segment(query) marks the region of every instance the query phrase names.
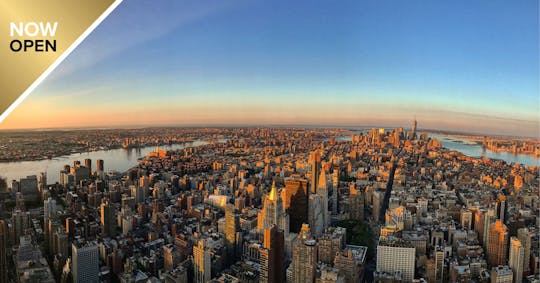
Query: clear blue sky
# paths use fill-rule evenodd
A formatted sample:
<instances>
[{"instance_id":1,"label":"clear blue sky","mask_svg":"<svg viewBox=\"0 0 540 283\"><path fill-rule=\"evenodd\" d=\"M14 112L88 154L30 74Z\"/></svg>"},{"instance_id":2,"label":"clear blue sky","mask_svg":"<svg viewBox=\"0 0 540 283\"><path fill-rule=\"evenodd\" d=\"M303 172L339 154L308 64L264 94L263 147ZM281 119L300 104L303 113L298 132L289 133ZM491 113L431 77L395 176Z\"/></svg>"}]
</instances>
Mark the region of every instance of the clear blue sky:
<instances>
[{"instance_id":1,"label":"clear blue sky","mask_svg":"<svg viewBox=\"0 0 540 283\"><path fill-rule=\"evenodd\" d=\"M435 128L476 132L537 136L539 125L539 0L509 1L492 0L476 1L221 1L176 1L124 1L68 58L6 121L4 127L24 127L16 117L46 105L47 115L34 115L37 121L50 120L49 125L68 126L133 125L284 124L408 126L416 114L420 128Z\"/></svg>"}]
</instances>

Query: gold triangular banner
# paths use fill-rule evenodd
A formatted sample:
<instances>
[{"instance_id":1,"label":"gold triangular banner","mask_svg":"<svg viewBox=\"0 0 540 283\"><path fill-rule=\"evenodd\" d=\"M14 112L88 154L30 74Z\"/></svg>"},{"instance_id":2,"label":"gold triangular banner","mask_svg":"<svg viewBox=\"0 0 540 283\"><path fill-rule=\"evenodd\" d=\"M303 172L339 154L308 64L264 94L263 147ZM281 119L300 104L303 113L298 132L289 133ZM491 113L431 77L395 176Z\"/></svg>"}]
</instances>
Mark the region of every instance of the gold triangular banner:
<instances>
[{"instance_id":1,"label":"gold triangular banner","mask_svg":"<svg viewBox=\"0 0 540 283\"><path fill-rule=\"evenodd\" d=\"M64 0L9 0L0 2L0 104L0 122L89 34L122 0L86 0L82 1Z\"/></svg>"}]
</instances>

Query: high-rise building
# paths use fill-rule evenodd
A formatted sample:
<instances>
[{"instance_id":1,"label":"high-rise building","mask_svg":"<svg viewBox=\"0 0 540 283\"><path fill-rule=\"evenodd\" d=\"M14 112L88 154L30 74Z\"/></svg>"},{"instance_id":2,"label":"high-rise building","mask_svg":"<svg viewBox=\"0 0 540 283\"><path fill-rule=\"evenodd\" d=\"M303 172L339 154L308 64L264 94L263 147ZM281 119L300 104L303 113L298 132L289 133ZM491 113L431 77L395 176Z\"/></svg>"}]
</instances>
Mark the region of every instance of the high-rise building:
<instances>
[{"instance_id":1,"label":"high-rise building","mask_svg":"<svg viewBox=\"0 0 540 283\"><path fill-rule=\"evenodd\" d=\"M346 240L346 229L341 227L329 227L318 239L318 260L323 263L330 264L334 263L334 259L337 253L344 248Z\"/></svg>"},{"instance_id":2,"label":"high-rise building","mask_svg":"<svg viewBox=\"0 0 540 283\"><path fill-rule=\"evenodd\" d=\"M339 176L339 171L336 169L334 169L332 176L332 214L334 214L334 215L338 213L338 198L339 198L338 194Z\"/></svg>"},{"instance_id":3,"label":"high-rise building","mask_svg":"<svg viewBox=\"0 0 540 283\"><path fill-rule=\"evenodd\" d=\"M115 207L111 204L106 200L101 204L100 209L100 213L102 236L105 237L112 237L116 235L115 211Z\"/></svg>"},{"instance_id":4,"label":"high-rise building","mask_svg":"<svg viewBox=\"0 0 540 283\"><path fill-rule=\"evenodd\" d=\"M334 263L334 267L341 271L345 276L345 282L347 283L362 282L363 276L363 264L364 266L367 251L367 247L361 246L347 245L345 249L336 253Z\"/></svg>"},{"instance_id":5,"label":"high-rise building","mask_svg":"<svg viewBox=\"0 0 540 283\"><path fill-rule=\"evenodd\" d=\"M260 255L260 264L261 268L260 275L260 282L265 283L281 283L285 281L284 262L284 233L275 226L264 231L264 238L263 247L261 247L259 251Z\"/></svg>"},{"instance_id":6,"label":"high-rise building","mask_svg":"<svg viewBox=\"0 0 540 283\"><path fill-rule=\"evenodd\" d=\"M273 183L270 193L264 198L263 206L262 210L258 214L258 230L261 235L263 234L264 230L271 229L275 225L280 229L284 231L286 238L289 233L289 216L284 208L282 199L276 187L275 183Z\"/></svg>"},{"instance_id":7,"label":"high-rise building","mask_svg":"<svg viewBox=\"0 0 540 283\"><path fill-rule=\"evenodd\" d=\"M435 271L435 281L436 283L440 283L444 282L444 269L445 252L440 245L434 251Z\"/></svg>"},{"instance_id":8,"label":"high-rise building","mask_svg":"<svg viewBox=\"0 0 540 283\"><path fill-rule=\"evenodd\" d=\"M319 182L317 188L317 194L321 197L320 201L322 202L321 204L322 214L323 228L327 228L330 224L330 218L328 206L328 187L326 177L325 170L321 170L320 175L318 180Z\"/></svg>"},{"instance_id":9,"label":"high-rise building","mask_svg":"<svg viewBox=\"0 0 540 283\"><path fill-rule=\"evenodd\" d=\"M528 228L519 228L517 232L517 236L523 247L524 251L524 259L523 272L526 277L530 274L530 264L531 248L532 234L529 230Z\"/></svg>"},{"instance_id":10,"label":"high-rise building","mask_svg":"<svg viewBox=\"0 0 540 283\"><path fill-rule=\"evenodd\" d=\"M72 274L74 283L99 283L99 254L98 247L97 243L93 242L87 242L83 243L72 243Z\"/></svg>"},{"instance_id":11,"label":"high-rise building","mask_svg":"<svg viewBox=\"0 0 540 283\"><path fill-rule=\"evenodd\" d=\"M308 217L308 222L311 229L312 234L317 237L321 235L324 229L323 200L322 196L315 194L309 194Z\"/></svg>"},{"instance_id":12,"label":"high-rise building","mask_svg":"<svg viewBox=\"0 0 540 283\"><path fill-rule=\"evenodd\" d=\"M384 199L384 193L383 191L375 190L372 194L372 216L375 222L375 223L379 223L381 221L382 217L381 212Z\"/></svg>"},{"instance_id":13,"label":"high-rise building","mask_svg":"<svg viewBox=\"0 0 540 283\"><path fill-rule=\"evenodd\" d=\"M5 221L0 219L0 283L6 283L8 282L7 273L8 275L7 264L7 244L8 236L7 225Z\"/></svg>"},{"instance_id":14,"label":"high-rise building","mask_svg":"<svg viewBox=\"0 0 540 283\"><path fill-rule=\"evenodd\" d=\"M363 220L364 218L364 205L365 195L364 191L360 189L356 189L355 183L351 183L349 187L350 187L349 210L351 220L352 219L359 220Z\"/></svg>"},{"instance_id":15,"label":"high-rise building","mask_svg":"<svg viewBox=\"0 0 540 283\"><path fill-rule=\"evenodd\" d=\"M506 265L502 266L501 264L500 266L494 267L492 268L490 276L491 280L491 283L512 283L513 278L513 274L511 269Z\"/></svg>"},{"instance_id":16,"label":"high-rise building","mask_svg":"<svg viewBox=\"0 0 540 283\"><path fill-rule=\"evenodd\" d=\"M417 126L417 122L416 117L413 122L412 129L411 139L416 139Z\"/></svg>"},{"instance_id":17,"label":"high-rise building","mask_svg":"<svg viewBox=\"0 0 540 283\"><path fill-rule=\"evenodd\" d=\"M211 278L211 252L209 248L206 244L206 240L199 240L198 245L193 247L193 258L194 278L194 282L199 283L204 283L208 282Z\"/></svg>"},{"instance_id":18,"label":"high-rise building","mask_svg":"<svg viewBox=\"0 0 540 283\"><path fill-rule=\"evenodd\" d=\"M319 182L319 178L321 167L321 156L319 150L316 150L310 153L309 162L311 166L311 178L310 189L310 193L316 193L316 187L318 186Z\"/></svg>"},{"instance_id":19,"label":"high-rise building","mask_svg":"<svg viewBox=\"0 0 540 283\"><path fill-rule=\"evenodd\" d=\"M410 282L414 279L415 261L415 248L411 243L398 238L390 237L381 237L377 247L377 256L376 271L379 272L392 273L399 272L402 274L404 282Z\"/></svg>"},{"instance_id":20,"label":"high-rise building","mask_svg":"<svg viewBox=\"0 0 540 283\"><path fill-rule=\"evenodd\" d=\"M98 159L96 163L96 171L100 172L104 172L104 161L102 159Z\"/></svg>"},{"instance_id":21,"label":"high-rise building","mask_svg":"<svg viewBox=\"0 0 540 283\"><path fill-rule=\"evenodd\" d=\"M483 246L486 251L488 249L489 239L489 230L492 224L494 224L497 218L495 209L493 208L488 208L484 215L484 219L483 224L484 224L483 241Z\"/></svg>"},{"instance_id":22,"label":"high-rise building","mask_svg":"<svg viewBox=\"0 0 540 283\"><path fill-rule=\"evenodd\" d=\"M90 172L91 174L92 170L92 160L90 159L84 159L84 164L86 165L84 165Z\"/></svg>"},{"instance_id":23,"label":"high-rise building","mask_svg":"<svg viewBox=\"0 0 540 283\"><path fill-rule=\"evenodd\" d=\"M524 248L521 243L517 237L512 237L510 238L509 261L509 266L513 273L513 283L522 283L524 264Z\"/></svg>"},{"instance_id":24,"label":"high-rise building","mask_svg":"<svg viewBox=\"0 0 540 283\"><path fill-rule=\"evenodd\" d=\"M505 217L507 212L506 201L506 196L502 194L499 194L497 197L496 208L496 213L497 219L501 220L503 224L504 222L505 224Z\"/></svg>"},{"instance_id":25,"label":"high-rise building","mask_svg":"<svg viewBox=\"0 0 540 283\"><path fill-rule=\"evenodd\" d=\"M49 231L49 227L50 225L49 223L50 219L54 217L56 212L56 201L50 197L45 200L44 201L44 229L45 243L49 243L51 239L49 239L49 236L55 231ZM51 248L53 247L48 247Z\"/></svg>"},{"instance_id":26,"label":"high-rise building","mask_svg":"<svg viewBox=\"0 0 540 283\"><path fill-rule=\"evenodd\" d=\"M315 279L317 266L317 244L316 240L311 238L311 235L309 225L305 224L304 223L293 247L292 268L292 283L313 283Z\"/></svg>"},{"instance_id":27,"label":"high-rise building","mask_svg":"<svg viewBox=\"0 0 540 283\"><path fill-rule=\"evenodd\" d=\"M240 213L236 209L233 204L226 204L225 223L225 232L226 244L228 259L232 265L235 262L239 255L240 230Z\"/></svg>"},{"instance_id":28,"label":"high-rise building","mask_svg":"<svg viewBox=\"0 0 540 283\"><path fill-rule=\"evenodd\" d=\"M501 220L497 220L495 223L490 226L488 236L488 245L487 252L488 264L490 267L494 267L506 264L508 247L508 231L507 226L503 224Z\"/></svg>"},{"instance_id":29,"label":"high-rise building","mask_svg":"<svg viewBox=\"0 0 540 283\"><path fill-rule=\"evenodd\" d=\"M291 232L297 233L300 231L302 224L308 222L308 184L307 180L297 177L293 177L285 179L285 188L283 193L283 207L287 212L290 217L290 223L289 228Z\"/></svg>"}]
</instances>

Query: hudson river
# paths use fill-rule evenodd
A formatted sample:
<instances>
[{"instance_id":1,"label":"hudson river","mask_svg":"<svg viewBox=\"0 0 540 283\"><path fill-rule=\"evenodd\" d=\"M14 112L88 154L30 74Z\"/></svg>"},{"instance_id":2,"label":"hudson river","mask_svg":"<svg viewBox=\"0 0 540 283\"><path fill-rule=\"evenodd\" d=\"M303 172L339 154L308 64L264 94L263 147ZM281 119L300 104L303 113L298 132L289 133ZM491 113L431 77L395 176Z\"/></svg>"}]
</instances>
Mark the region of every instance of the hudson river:
<instances>
[{"instance_id":1,"label":"hudson river","mask_svg":"<svg viewBox=\"0 0 540 283\"><path fill-rule=\"evenodd\" d=\"M11 187L11 180L16 180L31 175L39 175L40 172L47 172L47 184L53 184L58 181L61 171L65 165L73 166L73 162L79 160L83 165L86 158L92 159L92 172L96 169L96 164L98 159L104 160L104 171L115 170L121 172L126 171L137 164L137 159L143 157L156 149L155 145L146 147L125 149L124 148L71 154L66 156L56 157L51 159L32 161L27 161L0 163L0 176L7 179L8 187ZM199 141L194 142L170 145L164 146L160 146L159 149L163 149L172 150L208 144L209 142Z\"/></svg>"}]
</instances>

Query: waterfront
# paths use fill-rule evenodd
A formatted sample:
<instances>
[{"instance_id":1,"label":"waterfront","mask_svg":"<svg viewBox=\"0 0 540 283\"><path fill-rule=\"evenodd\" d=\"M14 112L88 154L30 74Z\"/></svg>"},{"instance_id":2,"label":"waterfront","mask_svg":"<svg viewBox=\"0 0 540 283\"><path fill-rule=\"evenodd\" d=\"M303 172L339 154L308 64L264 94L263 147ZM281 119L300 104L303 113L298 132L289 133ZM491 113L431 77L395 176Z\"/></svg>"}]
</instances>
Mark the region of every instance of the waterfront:
<instances>
[{"instance_id":1,"label":"waterfront","mask_svg":"<svg viewBox=\"0 0 540 283\"><path fill-rule=\"evenodd\" d=\"M137 159L142 157L155 150L155 146L148 146L139 148L105 150L89 152L79 153L43 160L14 162L0 163L0 177L6 178L9 187L12 180L16 180L31 175L36 175L42 172L47 172L48 183L52 184L58 181L60 171L64 165L72 165L74 161L78 160L82 162L87 158L93 159L93 170L95 170L96 159L104 159L105 171L114 170L123 172L137 164ZM439 139L444 147L449 149L458 151L468 156L477 157L486 157L494 159L498 159L526 165L540 165L540 159L530 155L484 150L480 145L469 140L463 139L457 137L438 134L429 134L430 137ZM163 146L159 148L170 150L180 149L191 146L199 146L209 143L204 141L197 141L190 143L186 143ZM350 140L350 136L346 135L338 138L340 140ZM355 135L361 131L354 131ZM219 143L225 140L218 140Z\"/></svg>"},{"instance_id":2,"label":"waterfront","mask_svg":"<svg viewBox=\"0 0 540 283\"><path fill-rule=\"evenodd\" d=\"M0 177L6 178L9 188L11 185L11 180L16 180L31 175L37 175L41 172L47 172L47 183L52 184L58 181L60 172L65 164L72 166L74 161L82 161L87 158L92 159L92 170L95 170L96 159L104 159L105 171L114 170L122 172L127 170L137 164L137 159L143 157L157 148L154 146L147 146L147 147L123 149L124 148L78 153L44 160L13 162L0 163ZM182 149L188 147L204 145L209 143L204 141L197 141L193 142L169 145L158 147L161 149L171 150Z\"/></svg>"},{"instance_id":3,"label":"waterfront","mask_svg":"<svg viewBox=\"0 0 540 283\"><path fill-rule=\"evenodd\" d=\"M458 151L468 156L475 157L487 157L487 158L503 160L507 162L518 163L529 166L540 166L540 158L531 155L521 154L516 154L508 152L499 152L483 149L481 145L471 140L460 138L455 136L430 133L427 135L432 138L435 138L441 141L442 146L448 149ZM368 129L363 129L350 132L356 135L362 132L364 134L370 131ZM338 140L350 140L350 135L338 137Z\"/></svg>"},{"instance_id":4,"label":"waterfront","mask_svg":"<svg viewBox=\"0 0 540 283\"><path fill-rule=\"evenodd\" d=\"M481 145L469 140L460 138L453 136L449 136L437 134L429 134L430 137L439 139L443 147L453 150L458 151L468 156L475 157L487 157L487 158L503 160L507 162L518 163L526 165L540 166L540 158L530 155L522 154L516 154L508 152L499 152L488 150L483 149Z\"/></svg>"}]
</instances>

